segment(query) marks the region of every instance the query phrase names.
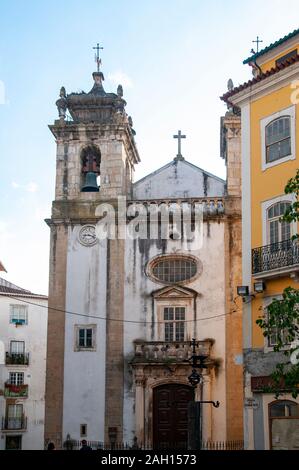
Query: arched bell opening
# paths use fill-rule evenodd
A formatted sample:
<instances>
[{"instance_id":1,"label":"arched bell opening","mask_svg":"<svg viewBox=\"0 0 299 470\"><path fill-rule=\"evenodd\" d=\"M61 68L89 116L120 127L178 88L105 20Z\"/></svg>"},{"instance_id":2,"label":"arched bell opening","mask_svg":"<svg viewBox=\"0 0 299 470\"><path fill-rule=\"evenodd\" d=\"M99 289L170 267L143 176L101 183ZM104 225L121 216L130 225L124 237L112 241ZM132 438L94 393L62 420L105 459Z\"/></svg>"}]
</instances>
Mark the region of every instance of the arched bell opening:
<instances>
[{"instance_id":1,"label":"arched bell opening","mask_svg":"<svg viewBox=\"0 0 299 470\"><path fill-rule=\"evenodd\" d=\"M81 166L82 170L81 172L82 176L81 191L84 192L98 192L100 184L100 177L101 153L99 148L94 145L89 145L82 150L81 155Z\"/></svg>"}]
</instances>

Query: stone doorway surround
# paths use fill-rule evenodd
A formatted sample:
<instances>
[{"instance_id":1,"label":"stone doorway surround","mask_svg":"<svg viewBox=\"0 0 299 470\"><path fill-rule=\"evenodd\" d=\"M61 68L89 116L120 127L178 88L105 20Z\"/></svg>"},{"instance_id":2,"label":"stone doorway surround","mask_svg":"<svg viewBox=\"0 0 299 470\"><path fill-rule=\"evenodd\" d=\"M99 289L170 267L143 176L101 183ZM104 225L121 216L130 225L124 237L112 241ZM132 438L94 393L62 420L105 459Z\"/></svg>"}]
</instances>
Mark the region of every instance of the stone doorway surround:
<instances>
[{"instance_id":1,"label":"stone doorway surround","mask_svg":"<svg viewBox=\"0 0 299 470\"><path fill-rule=\"evenodd\" d=\"M135 389L135 434L139 444L153 445L153 397L155 388L162 385L175 384L190 385L188 378L191 372L191 367L186 360L191 356L191 349L190 342L171 343L150 341L148 342L139 340L135 342L135 355L131 363L133 369L133 373ZM208 356L207 362L208 368L203 371L203 386L195 388L195 400L211 400L211 387L214 367L215 363L210 356L210 352L212 345L212 340L199 341L199 348L201 352L205 351ZM212 436L212 412L211 407L203 407L203 438L208 441Z\"/></svg>"}]
</instances>

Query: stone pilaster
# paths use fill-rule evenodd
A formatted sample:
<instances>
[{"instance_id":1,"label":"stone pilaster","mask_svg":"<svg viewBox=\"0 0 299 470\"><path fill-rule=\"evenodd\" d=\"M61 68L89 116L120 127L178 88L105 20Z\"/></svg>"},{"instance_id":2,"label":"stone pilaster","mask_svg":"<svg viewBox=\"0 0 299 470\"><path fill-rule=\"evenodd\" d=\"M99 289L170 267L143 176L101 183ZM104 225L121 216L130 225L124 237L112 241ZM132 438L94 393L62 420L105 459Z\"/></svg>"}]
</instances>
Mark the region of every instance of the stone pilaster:
<instances>
[{"instance_id":1,"label":"stone pilaster","mask_svg":"<svg viewBox=\"0 0 299 470\"><path fill-rule=\"evenodd\" d=\"M242 440L243 436L243 376L242 353L242 304L237 296L237 286L242 284L242 238L241 215L241 124L240 117L228 112L222 120L222 155L226 162L227 170L227 203L229 207L226 216L224 244L225 244L225 292L226 318L226 361L225 365L226 377L226 432L227 440Z\"/></svg>"},{"instance_id":2,"label":"stone pilaster","mask_svg":"<svg viewBox=\"0 0 299 470\"><path fill-rule=\"evenodd\" d=\"M64 311L65 307L66 277L67 250L68 232L67 226L63 224L58 225L54 225L49 221L51 229L50 254L49 302L48 319L47 348L46 391L45 402L45 441L53 441L58 449L62 447L63 400L64 366L65 322L65 315Z\"/></svg>"},{"instance_id":3,"label":"stone pilaster","mask_svg":"<svg viewBox=\"0 0 299 470\"><path fill-rule=\"evenodd\" d=\"M124 266L125 244L125 240L116 238L115 240L108 240L107 247L107 319L106 326L107 330L106 341L106 386L105 393L106 397L105 402L105 440L109 442L109 435L111 431L116 434L117 441L122 442L123 436L123 404L124 382L124 364L123 341L124 330L123 325L124 299Z\"/></svg>"}]
</instances>

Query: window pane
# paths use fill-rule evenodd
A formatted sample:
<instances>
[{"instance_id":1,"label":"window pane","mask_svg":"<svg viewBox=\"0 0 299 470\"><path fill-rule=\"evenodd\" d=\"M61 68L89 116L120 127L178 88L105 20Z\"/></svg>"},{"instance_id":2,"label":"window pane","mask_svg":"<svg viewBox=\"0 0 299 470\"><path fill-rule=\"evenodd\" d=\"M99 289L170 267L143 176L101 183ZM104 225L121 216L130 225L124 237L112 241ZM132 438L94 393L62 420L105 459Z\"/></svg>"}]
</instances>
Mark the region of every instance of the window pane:
<instances>
[{"instance_id":1,"label":"window pane","mask_svg":"<svg viewBox=\"0 0 299 470\"><path fill-rule=\"evenodd\" d=\"M286 138L290 137L290 118L288 117L282 117L271 122L266 128L266 145L270 145L280 141Z\"/></svg>"},{"instance_id":2,"label":"window pane","mask_svg":"<svg viewBox=\"0 0 299 470\"><path fill-rule=\"evenodd\" d=\"M86 332L87 333L86 336L86 347L92 347L92 329L87 329Z\"/></svg>"},{"instance_id":3,"label":"window pane","mask_svg":"<svg viewBox=\"0 0 299 470\"><path fill-rule=\"evenodd\" d=\"M10 384L15 385L22 385L24 382L24 373L16 372L10 372L9 381Z\"/></svg>"},{"instance_id":4,"label":"window pane","mask_svg":"<svg viewBox=\"0 0 299 470\"><path fill-rule=\"evenodd\" d=\"M176 341L184 341L184 323L182 322L177 322L176 325Z\"/></svg>"},{"instance_id":5,"label":"window pane","mask_svg":"<svg viewBox=\"0 0 299 470\"><path fill-rule=\"evenodd\" d=\"M279 221L277 220L275 220L270 222L270 244L278 243L279 239L279 225L278 227Z\"/></svg>"},{"instance_id":6,"label":"window pane","mask_svg":"<svg viewBox=\"0 0 299 470\"><path fill-rule=\"evenodd\" d=\"M11 350L9 351L13 354L24 354L25 350L25 343L22 341L11 341L10 346Z\"/></svg>"},{"instance_id":7,"label":"window pane","mask_svg":"<svg viewBox=\"0 0 299 470\"><path fill-rule=\"evenodd\" d=\"M185 320L185 307L176 307L175 312L175 319L178 320Z\"/></svg>"},{"instance_id":8,"label":"window pane","mask_svg":"<svg viewBox=\"0 0 299 470\"><path fill-rule=\"evenodd\" d=\"M19 404L15 405L8 405L7 412L8 419L9 418L21 418L23 413L23 405Z\"/></svg>"},{"instance_id":9,"label":"window pane","mask_svg":"<svg viewBox=\"0 0 299 470\"><path fill-rule=\"evenodd\" d=\"M173 320L174 318L174 311L173 307L167 307L165 308L164 309L164 320Z\"/></svg>"},{"instance_id":10,"label":"window pane","mask_svg":"<svg viewBox=\"0 0 299 470\"><path fill-rule=\"evenodd\" d=\"M187 280L191 278L196 274L197 270L197 265L195 261L190 259L175 259L177 260L160 261L154 266L152 270L153 274L157 279L162 281L171 283L175 282L179 282Z\"/></svg>"},{"instance_id":11,"label":"window pane","mask_svg":"<svg viewBox=\"0 0 299 470\"><path fill-rule=\"evenodd\" d=\"M281 222L281 241L289 240L291 237L290 224L286 222Z\"/></svg>"},{"instance_id":12,"label":"window pane","mask_svg":"<svg viewBox=\"0 0 299 470\"><path fill-rule=\"evenodd\" d=\"M79 332L79 346L81 347L85 347L85 329L80 329Z\"/></svg>"},{"instance_id":13,"label":"window pane","mask_svg":"<svg viewBox=\"0 0 299 470\"><path fill-rule=\"evenodd\" d=\"M280 153L279 158L282 158L291 154L291 139L289 138L286 139L280 142Z\"/></svg>"},{"instance_id":14,"label":"window pane","mask_svg":"<svg viewBox=\"0 0 299 470\"><path fill-rule=\"evenodd\" d=\"M173 323L165 323L165 341L169 342L173 341Z\"/></svg>"}]
</instances>

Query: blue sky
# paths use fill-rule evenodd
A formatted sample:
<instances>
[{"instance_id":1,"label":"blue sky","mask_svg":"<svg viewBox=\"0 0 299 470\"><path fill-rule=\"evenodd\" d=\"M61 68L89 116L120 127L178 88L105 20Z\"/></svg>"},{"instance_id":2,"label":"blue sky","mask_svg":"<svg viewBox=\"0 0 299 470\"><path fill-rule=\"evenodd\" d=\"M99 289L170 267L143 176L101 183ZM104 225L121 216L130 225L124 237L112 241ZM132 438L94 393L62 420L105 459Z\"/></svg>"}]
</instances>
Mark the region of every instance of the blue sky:
<instances>
[{"instance_id":1,"label":"blue sky","mask_svg":"<svg viewBox=\"0 0 299 470\"><path fill-rule=\"evenodd\" d=\"M0 257L9 272L2 276L17 284L40 293L46 293L48 285L49 230L44 221L49 216L55 181L55 143L47 125L53 122L57 115L55 104L61 85L65 86L68 93L80 90L88 91L92 86L91 74L95 68L93 46L98 42L103 43L102 59L106 91L116 91L118 83L122 83L128 112L133 118L137 144L142 160L136 172L136 180L170 161L176 155L176 144L172 136L179 128L188 135L183 144L183 154L189 161L221 177L225 177L225 167L219 156L219 121L226 108L218 98L226 89L227 80L231 77L236 85L251 78L250 68L241 63L248 55L257 34L261 36L265 46L299 26L297 0L271 0L243 2L232 0L159 0L86 0L40 1L2 0L0 7Z\"/></svg>"}]
</instances>

